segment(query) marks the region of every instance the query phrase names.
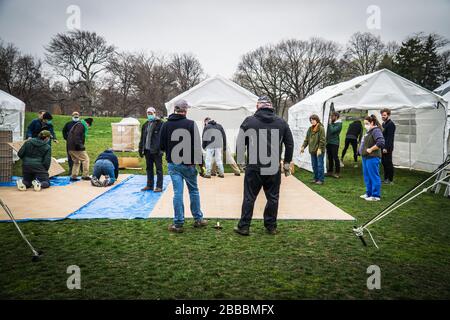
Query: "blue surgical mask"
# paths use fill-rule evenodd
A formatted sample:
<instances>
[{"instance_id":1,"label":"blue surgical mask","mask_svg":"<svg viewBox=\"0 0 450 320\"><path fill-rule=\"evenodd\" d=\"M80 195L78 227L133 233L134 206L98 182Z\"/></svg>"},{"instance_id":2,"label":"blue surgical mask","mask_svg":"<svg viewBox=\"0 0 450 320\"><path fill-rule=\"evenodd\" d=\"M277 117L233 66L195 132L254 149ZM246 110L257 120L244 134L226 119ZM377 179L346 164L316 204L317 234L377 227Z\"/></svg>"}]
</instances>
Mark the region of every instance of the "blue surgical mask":
<instances>
[{"instance_id":1,"label":"blue surgical mask","mask_svg":"<svg viewBox=\"0 0 450 320\"><path fill-rule=\"evenodd\" d=\"M147 119L150 121L154 120L155 118L155 116L153 115L147 115Z\"/></svg>"}]
</instances>

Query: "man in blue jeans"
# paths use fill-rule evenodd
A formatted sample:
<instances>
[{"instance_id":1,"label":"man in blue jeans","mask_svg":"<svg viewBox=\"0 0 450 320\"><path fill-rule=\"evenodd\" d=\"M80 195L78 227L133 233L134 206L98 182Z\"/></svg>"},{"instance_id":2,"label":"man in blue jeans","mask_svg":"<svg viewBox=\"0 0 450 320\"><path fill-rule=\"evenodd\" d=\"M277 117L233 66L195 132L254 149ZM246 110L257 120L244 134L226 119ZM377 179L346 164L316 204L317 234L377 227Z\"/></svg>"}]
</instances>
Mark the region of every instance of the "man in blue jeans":
<instances>
[{"instance_id":1,"label":"man in blue jeans","mask_svg":"<svg viewBox=\"0 0 450 320\"><path fill-rule=\"evenodd\" d=\"M117 179L119 174L119 165L117 157L111 149L107 149L102 153L98 156L95 162L93 171L93 175L91 179L91 185L98 187L107 187L113 185ZM102 183L99 179L103 175L106 177Z\"/></svg>"},{"instance_id":2,"label":"man in blue jeans","mask_svg":"<svg viewBox=\"0 0 450 320\"><path fill-rule=\"evenodd\" d=\"M166 158L168 165L168 172L171 178L174 192L173 202L174 210L174 223L167 229L172 232L179 233L183 232L184 218L184 213L183 192L184 186L183 181L185 181L188 188L190 199L190 209L195 221L193 227L204 227L209 223L203 218L203 214L200 207L200 199L197 181L197 175L196 164L201 164L202 160L201 142L199 133L195 122L186 118L187 111L189 106L186 100L180 100L175 103L174 112L162 126L160 136L160 149L166 153Z\"/></svg>"}]
</instances>

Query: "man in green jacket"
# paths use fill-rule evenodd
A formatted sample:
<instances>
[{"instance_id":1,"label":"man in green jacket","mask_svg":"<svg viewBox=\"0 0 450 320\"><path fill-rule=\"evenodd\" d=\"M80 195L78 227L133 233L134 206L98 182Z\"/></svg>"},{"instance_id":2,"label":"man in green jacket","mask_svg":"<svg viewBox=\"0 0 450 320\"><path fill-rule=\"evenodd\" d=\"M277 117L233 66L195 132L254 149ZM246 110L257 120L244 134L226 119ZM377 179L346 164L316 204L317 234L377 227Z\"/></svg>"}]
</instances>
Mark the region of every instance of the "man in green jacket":
<instances>
[{"instance_id":1,"label":"man in green jacket","mask_svg":"<svg viewBox=\"0 0 450 320\"><path fill-rule=\"evenodd\" d=\"M35 191L39 191L43 188L47 188L50 186L48 170L49 170L51 161L51 148L48 143L51 138L51 132L44 130L38 134L38 137L27 140L18 152L18 156L22 159L22 166L23 178L17 180L17 186L20 191L24 191L33 186Z\"/></svg>"},{"instance_id":2,"label":"man in green jacket","mask_svg":"<svg viewBox=\"0 0 450 320\"><path fill-rule=\"evenodd\" d=\"M325 144L326 140L324 126L321 124L319 116L313 113L310 118L311 127L308 129L306 137L300 151L302 154L307 146L311 157L311 162L314 175L313 183L320 185L324 184L324 158Z\"/></svg>"},{"instance_id":3,"label":"man in green jacket","mask_svg":"<svg viewBox=\"0 0 450 320\"><path fill-rule=\"evenodd\" d=\"M340 163L338 154L339 150L340 137L340 133L342 129L342 121L339 119L340 117L339 113L333 112L331 115L331 120L328 125L327 132L327 143L326 147L327 151L328 165L327 176L331 176L335 178L339 178L340 170Z\"/></svg>"}]
</instances>

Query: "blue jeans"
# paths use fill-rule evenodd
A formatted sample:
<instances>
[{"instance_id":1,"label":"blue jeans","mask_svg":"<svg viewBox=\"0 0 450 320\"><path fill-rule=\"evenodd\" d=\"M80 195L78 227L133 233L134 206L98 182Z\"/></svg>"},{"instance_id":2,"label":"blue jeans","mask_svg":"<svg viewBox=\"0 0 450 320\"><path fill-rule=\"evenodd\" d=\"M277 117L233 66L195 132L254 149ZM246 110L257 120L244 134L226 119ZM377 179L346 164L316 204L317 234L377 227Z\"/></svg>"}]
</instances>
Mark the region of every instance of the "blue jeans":
<instances>
[{"instance_id":1,"label":"blue jeans","mask_svg":"<svg viewBox=\"0 0 450 320\"><path fill-rule=\"evenodd\" d=\"M370 197L376 197L381 198L381 180L379 172L379 167L381 161L379 157L362 157L362 163L364 180L366 188L366 195Z\"/></svg>"},{"instance_id":2,"label":"blue jeans","mask_svg":"<svg viewBox=\"0 0 450 320\"><path fill-rule=\"evenodd\" d=\"M96 161L94 165L93 174L97 179L100 179L101 175L107 176L106 175L110 176L110 180L113 184L116 180L116 179L114 171L114 166L111 161L105 159L101 159L97 161Z\"/></svg>"},{"instance_id":3,"label":"blue jeans","mask_svg":"<svg viewBox=\"0 0 450 320\"><path fill-rule=\"evenodd\" d=\"M184 211L183 194L184 186L183 181L185 181L188 188L190 199L190 206L191 212L195 220L203 220L203 214L200 208L200 197L197 182L197 171L195 166L191 166L180 164L168 163L168 172L171 178L174 192L173 202L174 210L174 223L178 228L184 224Z\"/></svg>"},{"instance_id":4,"label":"blue jeans","mask_svg":"<svg viewBox=\"0 0 450 320\"><path fill-rule=\"evenodd\" d=\"M315 154L311 154L311 159L314 176L314 178L317 182L318 181L324 182L324 156L322 153L319 157Z\"/></svg>"}]
</instances>

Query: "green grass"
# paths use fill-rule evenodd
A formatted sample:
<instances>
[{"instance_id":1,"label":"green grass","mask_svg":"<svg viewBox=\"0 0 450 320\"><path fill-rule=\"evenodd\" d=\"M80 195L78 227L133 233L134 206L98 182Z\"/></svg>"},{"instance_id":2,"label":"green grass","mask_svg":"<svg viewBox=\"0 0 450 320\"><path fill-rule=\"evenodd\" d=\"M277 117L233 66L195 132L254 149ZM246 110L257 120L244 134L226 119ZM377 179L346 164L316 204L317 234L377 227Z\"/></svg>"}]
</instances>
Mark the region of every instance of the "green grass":
<instances>
[{"instance_id":1,"label":"green grass","mask_svg":"<svg viewBox=\"0 0 450 320\"><path fill-rule=\"evenodd\" d=\"M273 236L265 235L261 221L253 221L251 237L239 237L231 231L237 221L225 219L221 232L211 228L200 230L191 228L188 222L185 234L171 234L166 231L169 219L141 220L94 220L22 223L21 227L36 247L46 252L40 263L30 263L30 253L11 224L0 224L0 240L2 244L0 259L0 298L15 299L263 299L392 299L400 298L433 299L450 299L450 203L442 195L426 194L383 219L371 228L380 248L364 247L351 231L353 224L361 224L428 174L406 170L396 170L396 185L382 187L383 202L370 204L357 197L365 191L360 169L351 167L352 161L347 161L340 180L328 179L323 186L311 185L312 189L358 219L358 222L336 221L279 221L280 234ZM110 117L96 120L88 141L88 152L97 152L110 144ZM381 268L381 290L368 290L366 286L366 268L374 264ZM81 269L81 290L68 290L66 286L67 275L66 270L69 265L78 265ZM298 169L295 176L307 184L312 174ZM58 157L64 157L64 149L61 144L54 149ZM55 122L58 128L62 122L58 116Z\"/></svg>"}]
</instances>

